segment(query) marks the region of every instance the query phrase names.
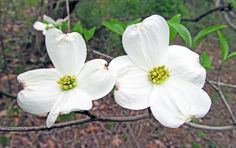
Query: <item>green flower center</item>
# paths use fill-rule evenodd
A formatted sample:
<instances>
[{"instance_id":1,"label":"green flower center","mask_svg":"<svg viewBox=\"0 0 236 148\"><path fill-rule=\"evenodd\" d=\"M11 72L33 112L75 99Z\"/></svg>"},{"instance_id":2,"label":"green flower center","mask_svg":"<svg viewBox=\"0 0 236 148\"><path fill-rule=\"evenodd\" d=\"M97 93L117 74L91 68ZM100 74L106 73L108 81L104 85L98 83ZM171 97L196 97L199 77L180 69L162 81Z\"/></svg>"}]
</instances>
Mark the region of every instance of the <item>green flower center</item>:
<instances>
[{"instance_id":1,"label":"green flower center","mask_svg":"<svg viewBox=\"0 0 236 148\"><path fill-rule=\"evenodd\" d=\"M68 90L73 88L77 86L76 77L75 75L66 75L62 77L56 82L61 86L59 87L63 90Z\"/></svg>"},{"instance_id":2,"label":"green flower center","mask_svg":"<svg viewBox=\"0 0 236 148\"><path fill-rule=\"evenodd\" d=\"M161 65L163 66L154 67L150 70L148 75L148 79L154 83L155 84L160 84L166 80L170 75L169 70L165 67L167 66Z\"/></svg>"},{"instance_id":3,"label":"green flower center","mask_svg":"<svg viewBox=\"0 0 236 148\"><path fill-rule=\"evenodd\" d=\"M55 27L54 26L53 24L52 24L46 24L46 30L48 30Z\"/></svg>"}]
</instances>

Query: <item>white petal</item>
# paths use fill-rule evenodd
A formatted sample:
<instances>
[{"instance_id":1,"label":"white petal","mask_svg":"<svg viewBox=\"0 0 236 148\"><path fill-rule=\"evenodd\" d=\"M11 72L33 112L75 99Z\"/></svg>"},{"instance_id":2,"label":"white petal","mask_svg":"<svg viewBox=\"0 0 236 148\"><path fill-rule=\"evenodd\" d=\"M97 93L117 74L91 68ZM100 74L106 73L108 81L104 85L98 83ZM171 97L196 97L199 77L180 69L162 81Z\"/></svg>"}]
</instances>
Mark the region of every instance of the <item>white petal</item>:
<instances>
[{"instance_id":1,"label":"white petal","mask_svg":"<svg viewBox=\"0 0 236 148\"><path fill-rule=\"evenodd\" d=\"M206 76L206 71L201 65L199 62L199 55L187 48L182 46L172 45L174 46L169 46L168 55L165 62L170 71L170 75L175 78L188 81L192 83L201 88L202 88L205 82Z\"/></svg>"},{"instance_id":2,"label":"white petal","mask_svg":"<svg viewBox=\"0 0 236 148\"><path fill-rule=\"evenodd\" d=\"M59 87L56 82L59 78L59 76L56 71L55 69L37 69L39 70L35 70L29 71L19 75L17 78L19 82L23 84L24 88L24 90L23 90L18 93L17 100L20 107L24 109L24 110L33 114L40 114L45 113L50 111L53 105L58 98L59 98L61 91Z\"/></svg>"},{"instance_id":3,"label":"white petal","mask_svg":"<svg viewBox=\"0 0 236 148\"><path fill-rule=\"evenodd\" d=\"M109 93L112 89L114 87L115 81L114 77L111 74L106 67L107 63L105 60L101 59L95 59L86 63L82 69L78 76L78 86L82 89L86 91L89 95L91 95L93 100L95 100L103 97Z\"/></svg>"},{"instance_id":4,"label":"white petal","mask_svg":"<svg viewBox=\"0 0 236 148\"><path fill-rule=\"evenodd\" d=\"M165 56L168 49L169 39L169 28L167 23L164 18L158 15L154 15L147 18L142 22L138 24L130 25L125 31L123 35L122 41L124 48L124 49L128 55L136 64L144 67L149 68L156 65L162 61L162 60Z\"/></svg>"},{"instance_id":5,"label":"white petal","mask_svg":"<svg viewBox=\"0 0 236 148\"><path fill-rule=\"evenodd\" d=\"M148 72L141 69L132 63L127 56L120 56L122 57L118 57L113 60L112 61L109 66L109 70L116 76L116 84L117 90L115 90L114 95L116 102L121 106L125 108L130 109L136 110L143 109L149 107L149 97L153 86L151 82L148 79Z\"/></svg>"},{"instance_id":6,"label":"white petal","mask_svg":"<svg viewBox=\"0 0 236 148\"><path fill-rule=\"evenodd\" d=\"M87 52L86 47L85 41L84 40L80 34L75 32L66 34L63 34L60 30L53 28L54 29L49 29L46 34L46 45L49 56L57 70L61 72L60 73L64 75L73 74L77 74L84 64L86 57Z\"/></svg>"},{"instance_id":7,"label":"white petal","mask_svg":"<svg viewBox=\"0 0 236 148\"><path fill-rule=\"evenodd\" d=\"M43 35L46 35L47 31L48 30L43 30Z\"/></svg>"},{"instance_id":8,"label":"white petal","mask_svg":"<svg viewBox=\"0 0 236 148\"><path fill-rule=\"evenodd\" d=\"M63 19L61 18L56 20L55 24L58 25L59 25L68 20L68 17L67 17Z\"/></svg>"},{"instance_id":9,"label":"white petal","mask_svg":"<svg viewBox=\"0 0 236 148\"><path fill-rule=\"evenodd\" d=\"M179 81L171 79L170 79L161 85L156 85L154 88L150 97L150 107L153 114L156 119L163 125L167 127L174 128L176 128L180 126L185 122L187 122L191 120L191 118L200 118L206 115L206 114L209 110L211 105L211 101L209 97L205 91L191 83L183 81Z\"/></svg>"},{"instance_id":10,"label":"white petal","mask_svg":"<svg viewBox=\"0 0 236 148\"><path fill-rule=\"evenodd\" d=\"M90 96L85 92L82 89L76 88L66 91L64 91L60 98L59 98L53 106L47 118L46 125L47 123L47 127L51 127L55 122L60 113L66 114L69 113L73 111L84 110L88 110L92 108L92 103L91 96Z\"/></svg>"},{"instance_id":11,"label":"white petal","mask_svg":"<svg viewBox=\"0 0 236 148\"><path fill-rule=\"evenodd\" d=\"M50 17L46 15L44 15L43 18L43 20L50 24L55 24L55 21Z\"/></svg>"},{"instance_id":12,"label":"white petal","mask_svg":"<svg viewBox=\"0 0 236 148\"><path fill-rule=\"evenodd\" d=\"M62 113L66 114L73 111L86 110L90 110L92 107L92 97L91 95L87 93L83 90L78 87L76 88L71 90L67 92L67 101L61 110Z\"/></svg>"},{"instance_id":13,"label":"white petal","mask_svg":"<svg viewBox=\"0 0 236 148\"><path fill-rule=\"evenodd\" d=\"M33 25L34 29L39 30L37 31L42 31L46 30L46 24L42 23L43 22L36 21Z\"/></svg>"},{"instance_id":14,"label":"white petal","mask_svg":"<svg viewBox=\"0 0 236 148\"><path fill-rule=\"evenodd\" d=\"M61 110L68 99L67 94L68 93L62 93L55 103L53 105L47 118L46 123L47 127L50 128L55 122L60 113Z\"/></svg>"}]
</instances>

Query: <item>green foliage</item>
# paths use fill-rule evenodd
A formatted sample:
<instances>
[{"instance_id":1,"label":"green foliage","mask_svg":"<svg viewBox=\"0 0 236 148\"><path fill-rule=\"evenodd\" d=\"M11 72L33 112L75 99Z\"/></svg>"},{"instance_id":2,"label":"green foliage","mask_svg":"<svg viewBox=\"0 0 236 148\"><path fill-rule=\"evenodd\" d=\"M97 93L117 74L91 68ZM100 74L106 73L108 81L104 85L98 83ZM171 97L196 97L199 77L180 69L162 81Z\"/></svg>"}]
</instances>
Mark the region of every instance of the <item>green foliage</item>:
<instances>
[{"instance_id":1,"label":"green foliage","mask_svg":"<svg viewBox=\"0 0 236 148\"><path fill-rule=\"evenodd\" d=\"M17 67L15 67L15 73L18 74L19 74L25 71L25 65L17 65Z\"/></svg>"},{"instance_id":2,"label":"green foliage","mask_svg":"<svg viewBox=\"0 0 236 148\"><path fill-rule=\"evenodd\" d=\"M77 21L77 22L72 29L72 32L80 32L78 33L83 34L83 27L81 22L79 21Z\"/></svg>"},{"instance_id":3,"label":"green foliage","mask_svg":"<svg viewBox=\"0 0 236 148\"><path fill-rule=\"evenodd\" d=\"M210 98L211 98L213 104L215 104L219 99L218 98L219 96L217 92L214 92L210 94Z\"/></svg>"},{"instance_id":4,"label":"green foliage","mask_svg":"<svg viewBox=\"0 0 236 148\"><path fill-rule=\"evenodd\" d=\"M198 118L193 118L191 122L196 123L196 124L201 122L200 121Z\"/></svg>"},{"instance_id":5,"label":"green foliage","mask_svg":"<svg viewBox=\"0 0 236 148\"><path fill-rule=\"evenodd\" d=\"M61 23L57 28L63 31L67 29L68 25L68 21L64 21L63 23L62 21L62 25Z\"/></svg>"},{"instance_id":6,"label":"green foliage","mask_svg":"<svg viewBox=\"0 0 236 148\"><path fill-rule=\"evenodd\" d=\"M236 51L234 52L233 52L228 55L228 59L232 58L236 58Z\"/></svg>"},{"instance_id":7,"label":"green foliage","mask_svg":"<svg viewBox=\"0 0 236 148\"><path fill-rule=\"evenodd\" d=\"M61 122L71 120L75 119L75 114L73 111L72 113L64 114L59 115L58 119L60 120L58 121L63 121Z\"/></svg>"},{"instance_id":8,"label":"green foliage","mask_svg":"<svg viewBox=\"0 0 236 148\"><path fill-rule=\"evenodd\" d=\"M217 148L217 144L211 142L209 145L209 148Z\"/></svg>"},{"instance_id":9,"label":"green foliage","mask_svg":"<svg viewBox=\"0 0 236 148\"><path fill-rule=\"evenodd\" d=\"M217 31L219 42L220 40L221 53L221 57L223 62L225 62L227 59L229 52L229 46L228 42L226 38L223 34L224 33L222 33L219 31Z\"/></svg>"},{"instance_id":10,"label":"green foliage","mask_svg":"<svg viewBox=\"0 0 236 148\"><path fill-rule=\"evenodd\" d=\"M126 22L128 23L125 23L117 19L113 19L107 20L103 22L102 21L102 25L106 27L108 29L114 33L115 33L121 36L123 35L123 33L128 26L130 25L139 23L141 20L141 18L138 18L133 20Z\"/></svg>"},{"instance_id":11,"label":"green foliage","mask_svg":"<svg viewBox=\"0 0 236 148\"><path fill-rule=\"evenodd\" d=\"M206 134L203 130L199 130L198 132L197 130L197 134L199 138L203 138L207 135Z\"/></svg>"},{"instance_id":12,"label":"green foliage","mask_svg":"<svg viewBox=\"0 0 236 148\"><path fill-rule=\"evenodd\" d=\"M39 5L40 4L40 0L25 0L26 5L28 5L30 7L34 7Z\"/></svg>"},{"instance_id":13,"label":"green foliage","mask_svg":"<svg viewBox=\"0 0 236 148\"><path fill-rule=\"evenodd\" d=\"M171 20L173 21L168 21L168 25L177 32L180 36L185 42L188 46L188 47L192 47L192 40L190 32L188 30L185 26L181 24L176 21L175 21Z\"/></svg>"},{"instance_id":14,"label":"green foliage","mask_svg":"<svg viewBox=\"0 0 236 148\"><path fill-rule=\"evenodd\" d=\"M86 40L87 41L89 41L93 36L96 30L96 27L93 27L89 29L85 29L84 27L84 32L83 33Z\"/></svg>"},{"instance_id":15,"label":"green foliage","mask_svg":"<svg viewBox=\"0 0 236 148\"><path fill-rule=\"evenodd\" d=\"M202 66L208 70L212 69L213 67L211 60L208 53L206 52L202 52L200 55L200 62Z\"/></svg>"},{"instance_id":16,"label":"green foliage","mask_svg":"<svg viewBox=\"0 0 236 148\"><path fill-rule=\"evenodd\" d=\"M2 147L9 145L11 139L8 137L4 135L0 135L0 145L4 146Z\"/></svg>"},{"instance_id":17,"label":"green foliage","mask_svg":"<svg viewBox=\"0 0 236 148\"><path fill-rule=\"evenodd\" d=\"M234 58L236 57L236 51L229 53L229 44L227 39L223 33L219 31L217 31L218 37L220 43L221 51L221 55L222 61L223 63L229 59Z\"/></svg>"},{"instance_id":18,"label":"green foliage","mask_svg":"<svg viewBox=\"0 0 236 148\"><path fill-rule=\"evenodd\" d=\"M110 131L114 125L114 122L109 122L104 125L107 127Z\"/></svg>"},{"instance_id":19,"label":"green foliage","mask_svg":"<svg viewBox=\"0 0 236 148\"><path fill-rule=\"evenodd\" d=\"M159 14L163 16L172 16L178 13L185 14L189 13L188 12L183 1L181 0L167 0L163 1L151 0L146 1L144 0L83 0L82 2L81 0L77 10L76 8L76 12L77 16L81 20L82 24L86 24L90 27L95 26L100 26L100 22L102 22L105 20L112 18L131 18L129 17L136 18L142 16L154 14Z\"/></svg>"},{"instance_id":20,"label":"green foliage","mask_svg":"<svg viewBox=\"0 0 236 148\"><path fill-rule=\"evenodd\" d=\"M13 116L18 115L21 111L21 110L18 106L14 105L13 106L12 104L8 106L7 111L7 115L9 116Z\"/></svg>"},{"instance_id":21,"label":"green foliage","mask_svg":"<svg viewBox=\"0 0 236 148\"><path fill-rule=\"evenodd\" d=\"M169 26L170 32L170 42L172 42L175 38L177 34L177 31L171 26ZM179 14L178 14L174 16L169 19L168 22L180 23L181 19L181 15Z\"/></svg>"},{"instance_id":22,"label":"green foliage","mask_svg":"<svg viewBox=\"0 0 236 148\"><path fill-rule=\"evenodd\" d=\"M230 5L235 9L236 9L236 1L234 0L227 0Z\"/></svg>"},{"instance_id":23,"label":"green foliage","mask_svg":"<svg viewBox=\"0 0 236 148\"><path fill-rule=\"evenodd\" d=\"M201 148L200 144L196 143L197 142L192 142L192 148Z\"/></svg>"},{"instance_id":24,"label":"green foliage","mask_svg":"<svg viewBox=\"0 0 236 148\"><path fill-rule=\"evenodd\" d=\"M101 24L104 26L108 29L117 34L122 36L123 33L126 27L125 27L126 25L122 22L116 19L111 19L106 21L105 21Z\"/></svg>"},{"instance_id":25,"label":"green foliage","mask_svg":"<svg viewBox=\"0 0 236 148\"><path fill-rule=\"evenodd\" d=\"M123 140L126 142L127 142L129 137L128 134L124 133L122 136Z\"/></svg>"},{"instance_id":26,"label":"green foliage","mask_svg":"<svg viewBox=\"0 0 236 148\"><path fill-rule=\"evenodd\" d=\"M135 19L131 20L126 23L126 27L132 25L132 24L136 24L142 21L142 19L140 18Z\"/></svg>"},{"instance_id":27,"label":"green foliage","mask_svg":"<svg viewBox=\"0 0 236 148\"><path fill-rule=\"evenodd\" d=\"M210 26L201 30L194 38L193 41L193 46L191 47L195 48L196 47L198 43L200 43L201 40L208 35L209 35L209 34L221 29L226 28L226 26L224 25L212 25L214 26Z\"/></svg>"},{"instance_id":28,"label":"green foliage","mask_svg":"<svg viewBox=\"0 0 236 148\"><path fill-rule=\"evenodd\" d=\"M86 41L89 41L93 36L96 30L96 27L93 27L89 29L84 28L81 22L79 21L77 21L77 22L72 29L72 32L78 32L82 35L83 35Z\"/></svg>"}]
</instances>

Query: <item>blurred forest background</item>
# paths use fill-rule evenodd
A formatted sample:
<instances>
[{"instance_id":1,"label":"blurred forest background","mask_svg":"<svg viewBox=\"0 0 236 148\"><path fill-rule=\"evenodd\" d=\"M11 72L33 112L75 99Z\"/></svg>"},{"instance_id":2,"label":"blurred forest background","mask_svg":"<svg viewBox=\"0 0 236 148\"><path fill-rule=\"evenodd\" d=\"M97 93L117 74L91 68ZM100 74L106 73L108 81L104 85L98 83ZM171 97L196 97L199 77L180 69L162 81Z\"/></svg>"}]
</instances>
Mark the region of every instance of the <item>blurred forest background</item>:
<instances>
[{"instance_id":1,"label":"blurred forest background","mask_svg":"<svg viewBox=\"0 0 236 148\"><path fill-rule=\"evenodd\" d=\"M0 126L31 126L44 125L46 118L34 116L25 112L18 107L15 98L17 92L21 89L16 80L17 74L30 70L40 68L53 67L47 55L44 43L44 37L41 32L34 30L32 26L35 21L42 21L43 14L45 14L55 19L67 17L65 0L0 0L0 89ZM55 130L24 133L0 133L0 147L102 147L145 147L150 148L161 147L179 147L186 148L190 147L194 148L207 147L213 148L222 147L236 147L236 130L224 131L208 131L195 129L185 126L178 129L169 129L162 126L154 119L146 119L141 121L130 123L92 123ZM92 53L91 49L99 51L114 57L120 55L124 54L122 47L120 36L111 32L102 26L102 22L112 18L116 18L125 22L137 18L144 18L153 14L158 14L168 18L178 14L182 15L183 24L189 29L192 35L195 35L199 30L211 25L222 24L227 24L220 11L213 12L199 20L193 20L198 16L216 7L216 0L70 0L71 20L71 24L75 24L79 19L85 28L97 27L93 38L86 42L89 50L88 59L100 57ZM224 106L216 93L206 84L205 90L209 91L213 102L212 108L209 114L202 120L200 119L193 122L213 125L223 125L231 122L230 118ZM220 56L220 49L218 41L215 34L211 34L194 50L199 53L205 51L209 52L214 68L208 72L208 79L214 80L219 73L218 68L221 63ZM109 116L120 116L135 115L143 111L131 111L121 108L114 102L112 94L109 95L100 100L94 102L93 113ZM234 59L225 62L223 68L222 80L223 82L236 84L236 60ZM236 90L227 87L223 87L224 92L233 111L236 113ZM236 31L230 27L223 30L223 31L229 41L231 51L235 50L236 46ZM70 115L60 116L59 122L83 118L83 116L72 113ZM234 0L225 0L224 4L231 4L234 12ZM177 38L172 44L184 44L181 39Z\"/></svg>"}]
</instances>

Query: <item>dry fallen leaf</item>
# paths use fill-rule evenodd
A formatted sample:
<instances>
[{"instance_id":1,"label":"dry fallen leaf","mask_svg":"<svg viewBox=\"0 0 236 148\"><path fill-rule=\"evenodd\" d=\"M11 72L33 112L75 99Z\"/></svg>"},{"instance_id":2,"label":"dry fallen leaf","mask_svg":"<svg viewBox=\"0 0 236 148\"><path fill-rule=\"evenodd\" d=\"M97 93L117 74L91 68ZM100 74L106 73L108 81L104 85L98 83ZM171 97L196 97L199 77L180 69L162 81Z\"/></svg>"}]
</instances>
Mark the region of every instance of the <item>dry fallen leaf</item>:
<instances>
[{"instance_id":1,"label":"dry fallen leaf","mask_svg":"<svg viewBox=\"0 0 236 148\"><path fill-rule=\"evenodd\" d=\"M118 135L115 135L112 140L112 145L115 146L119 147L121 145L122 141L119 137Z\"/></svg>"}]
</instances>

